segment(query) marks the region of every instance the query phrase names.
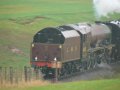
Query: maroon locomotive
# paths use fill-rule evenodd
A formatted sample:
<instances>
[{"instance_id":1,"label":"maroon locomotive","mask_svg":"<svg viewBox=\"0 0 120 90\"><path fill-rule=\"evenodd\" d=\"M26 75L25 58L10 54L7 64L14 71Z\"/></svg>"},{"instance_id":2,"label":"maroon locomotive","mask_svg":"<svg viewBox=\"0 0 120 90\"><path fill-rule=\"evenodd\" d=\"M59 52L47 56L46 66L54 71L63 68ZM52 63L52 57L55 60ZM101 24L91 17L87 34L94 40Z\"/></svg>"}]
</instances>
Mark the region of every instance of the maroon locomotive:
<instances>
[{"instance_id":1,"label":"maroon locomotive","mask_svg":"<svg viewBox=\"0 0 120 90\"><path fill-rule=\"evenodd\" d=\"M33 41L31 45L31 64L34 69L40 69L42 73L43 73L45 78L55 78L53 77L61 78L66 77L75 73L82 71L87 70L91 68L95 68L96 65L102 63L100 62L104 62L109 63L114 62L120 59L120 22L118 21L113 21L111 22L97 22L93 24L84 23L72 24L65 25L57 27L51 27L45 28L36 33L33 39ZM57 69L57 73L56 71Z\"/></svg>"}]
</instances>

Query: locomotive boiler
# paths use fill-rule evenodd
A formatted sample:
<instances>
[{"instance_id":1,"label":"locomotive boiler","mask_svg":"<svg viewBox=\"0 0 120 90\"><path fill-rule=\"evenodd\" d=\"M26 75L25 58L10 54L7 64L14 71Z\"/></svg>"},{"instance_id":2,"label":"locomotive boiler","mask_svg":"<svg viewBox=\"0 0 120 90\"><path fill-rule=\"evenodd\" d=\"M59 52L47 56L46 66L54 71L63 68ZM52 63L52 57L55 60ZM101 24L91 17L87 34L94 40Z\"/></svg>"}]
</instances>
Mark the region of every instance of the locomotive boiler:
<instances>
[{"instance_id":1,"label":"locomotive boiler","mask_svg":"<svg viewBox=\"0 0 120 90\"><path fill-rule=\"evenodd\" d=\"M120 59L120 55L119 57L120 51L120 46L119 48L120 40L120 36L118 33L120 33L120 24L116 24L112 22L97 22L92 24L86 23L81 23L64 25L56 27L48 27L41 30L34 35L33 41L31 45L31 64L34 69L40 69L43 74L44 74L44 78L63 78L74 74L78 72L79 72L93 68L95 68L96 65L101 63L102 62L110 63ZM118 41L113 41L116 40Z\"/></svg>"}]
</instances>

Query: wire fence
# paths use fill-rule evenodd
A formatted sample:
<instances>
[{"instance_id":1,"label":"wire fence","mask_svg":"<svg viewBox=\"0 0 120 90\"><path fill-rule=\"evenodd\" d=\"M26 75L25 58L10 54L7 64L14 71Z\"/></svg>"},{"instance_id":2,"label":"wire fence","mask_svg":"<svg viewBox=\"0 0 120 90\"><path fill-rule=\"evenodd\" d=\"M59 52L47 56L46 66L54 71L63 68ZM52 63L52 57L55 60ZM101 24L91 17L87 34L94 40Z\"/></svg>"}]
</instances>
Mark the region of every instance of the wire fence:
<instances>
[{"instance_id":1,"label":"wire fence","mask_svg":"<svg viewBox=\"0 0 120 90\"><path fill-rule=\"evenodd\" d=\"M20 69L13 67L0 67L0 86L6 84L19 84L21 82L31 82L33 80L41 80L41 74L39 69L34 70L33 68L25 66L24 68L20 70Z\"/></svg>"}]
</instances>

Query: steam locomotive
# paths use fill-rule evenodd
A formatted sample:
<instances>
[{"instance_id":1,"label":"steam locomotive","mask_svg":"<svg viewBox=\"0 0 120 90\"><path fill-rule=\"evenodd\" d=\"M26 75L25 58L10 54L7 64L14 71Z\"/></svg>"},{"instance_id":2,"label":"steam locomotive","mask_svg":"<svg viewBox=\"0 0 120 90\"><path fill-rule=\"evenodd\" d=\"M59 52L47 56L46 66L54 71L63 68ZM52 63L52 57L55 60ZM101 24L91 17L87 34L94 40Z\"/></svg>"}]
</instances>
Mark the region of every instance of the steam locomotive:
<instances>
[{"instance_id":1,"label":"steam locomotive","mask_svg":"<svg viewBox=\"0 0 120 90\"><path fill-rule=\"evenodd\" d=\"M56 27L48 27L41 30L34 35L32 44L31 45L31 58L30 62L32 67L35 69L40 69L45 78L61 78L66 77L70 75L72 75L78 72L84 71L90 69L95 68L97 64L99 64L102 62L109 63L116 62L120 60L120 21L118 20L119 21L99 22L98 21L96 22L91 24L89 23L85 23L69 24Z\"/></svg>"}]
</instances>

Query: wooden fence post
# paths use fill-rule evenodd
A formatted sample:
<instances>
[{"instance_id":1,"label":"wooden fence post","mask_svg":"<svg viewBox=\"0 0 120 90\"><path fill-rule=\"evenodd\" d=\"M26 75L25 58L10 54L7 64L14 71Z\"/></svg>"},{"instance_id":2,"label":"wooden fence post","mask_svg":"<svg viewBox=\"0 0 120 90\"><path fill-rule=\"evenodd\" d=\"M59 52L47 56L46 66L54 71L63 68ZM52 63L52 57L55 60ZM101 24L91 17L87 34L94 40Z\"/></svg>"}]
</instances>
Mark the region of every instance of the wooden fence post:
<instances>
[{"instance_id":1,"label":"wooden fence post","mask_svg":"<svg viewBox=\"0 0 120 90\"><path fill-rule=\"evenodd\" d=\"M24 74L25 82L27 82L28 77L27 72L27 68L28 67L24 66Z\"/></svg>"},{"instance_id":2,"label":"wooden fence post","mask_svg":"<svg viewBox=\"0 0 120 90\"><path fill-rule=\"evenodd\" d=\"M7 81L7 67L5 67L4 70L5 70L4 72L5 76L4 74L5 84Z\"/></svg>"},{"instance_id":3,"label":"wooden fence post","mask_svg":"<svg viewBox=\"0 0 120 90\"><path fill-rule=\"evenodd\" d=\"M2 67L0 67L0 83L3 84L3 76Z\"/></svg>"},{"instance_id":4,"label":"wooden fence post","mask_svg":"<svg viewBox=\"0 0 120 90\"><path fill-rule=\"evenodd\" d=\"M13 67L8 68L10 69L10 83L13 84L13 75L14 71L13 73Z\"/></svg>"},{"instance_id":5,"label":"wooden fence post","mask_svg":"<svg viewBox=\"0 0 120 90\"><path fill-rule=\"evenodd\" d=\"M27 77L29 82L31 80L30 75L30 71L31 73L30 68L31 67L27 67Z\"/></svg>"}]
</instances>

